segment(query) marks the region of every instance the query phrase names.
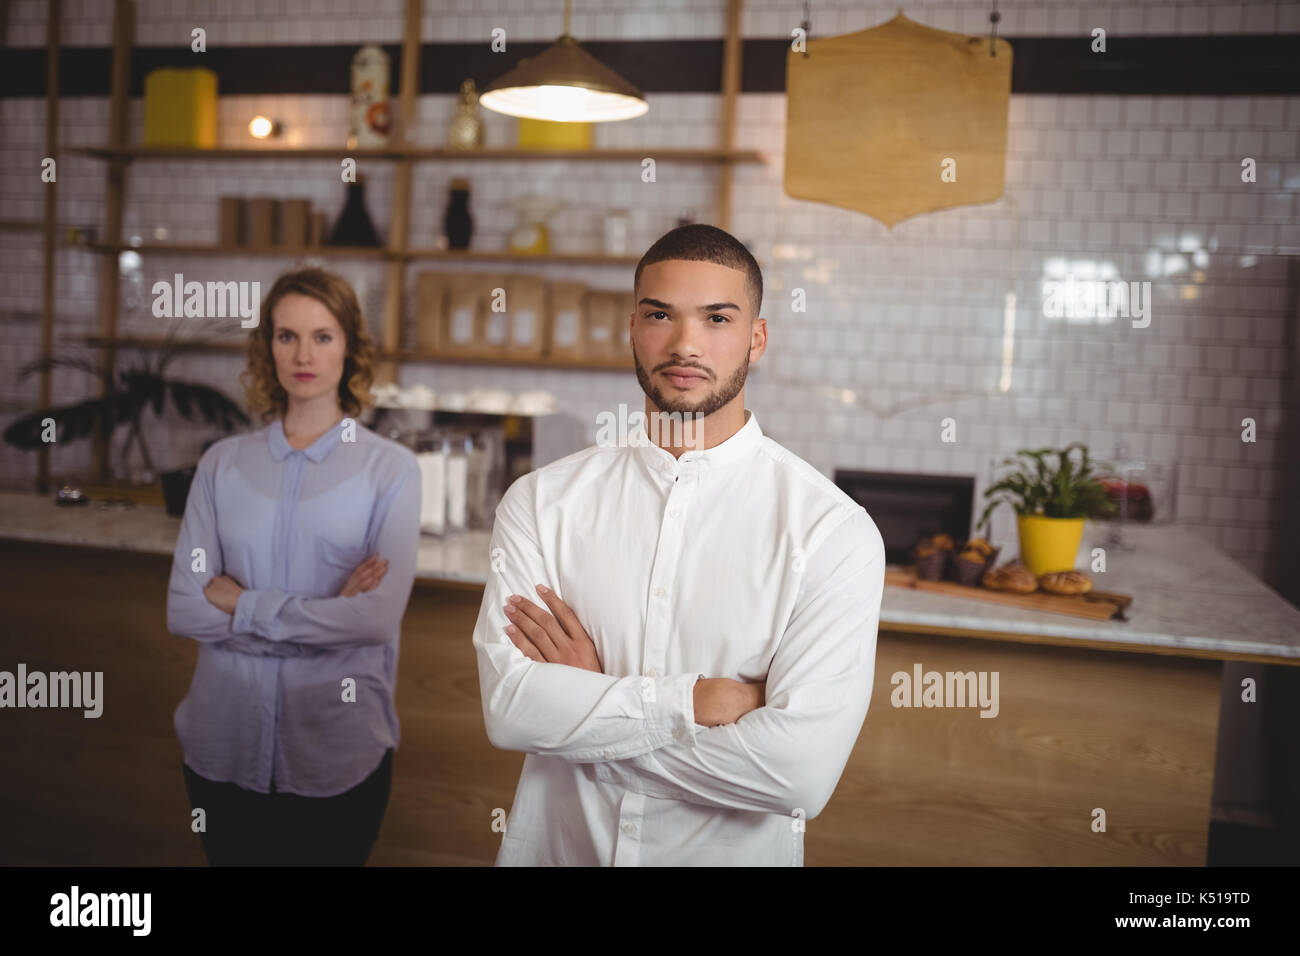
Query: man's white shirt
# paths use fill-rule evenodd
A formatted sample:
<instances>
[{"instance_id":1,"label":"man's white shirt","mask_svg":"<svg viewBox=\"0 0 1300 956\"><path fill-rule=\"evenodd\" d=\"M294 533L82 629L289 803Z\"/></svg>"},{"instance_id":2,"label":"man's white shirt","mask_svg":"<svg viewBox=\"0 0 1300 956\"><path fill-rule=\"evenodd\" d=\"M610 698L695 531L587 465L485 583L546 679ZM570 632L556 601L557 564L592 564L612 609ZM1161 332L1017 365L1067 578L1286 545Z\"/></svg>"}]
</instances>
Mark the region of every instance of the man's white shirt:
<instances>
[{"instance_id":1,"label":"man's white shirt","mask_svg":"<svg viewBox=\"0 0 1300 956\"><path fill-rule=\"evenodd\" d=\"M804 825L823 810L842 773L868 711L886 561L882 537L868 513L820 472L764 435L749 411L744 426L720 445L675 456L652 443L615 447L593 446L523 476L512 484L498 506L491 540L489 577L474 634L487 735L495 746L527 753L497 860L497 865L802 865ZM516 592L545 609L534 585L547 585L572 608L594 642L605 673L529 660L506 635L506 599ZM706 727L695 724L692 688L699 677L766 682L766 704L729 725Z\"/></svg>"}]
</instances>

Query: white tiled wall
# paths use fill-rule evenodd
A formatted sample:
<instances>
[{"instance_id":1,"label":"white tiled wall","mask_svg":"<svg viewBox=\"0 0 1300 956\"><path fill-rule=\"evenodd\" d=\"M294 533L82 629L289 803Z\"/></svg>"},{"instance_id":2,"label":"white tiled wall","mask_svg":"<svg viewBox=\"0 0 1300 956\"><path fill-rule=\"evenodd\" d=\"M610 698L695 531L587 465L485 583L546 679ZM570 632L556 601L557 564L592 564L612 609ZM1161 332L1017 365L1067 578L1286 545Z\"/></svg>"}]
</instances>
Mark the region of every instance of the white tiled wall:
<instances>
[{"instance_id":1,"label":"white tiled wall","mask_svg":"<svg viewBox=\"0 0 1300 956\"><path fill-rule=\"evenodd\" d=\"M210 44L398 43L402 34L404 0L138 0L137 41L143 45L189 44L190 30L203 26ZM1185 0L1083 3L1072 0L1003 0L999 5L1002 35L1040 36L1085 33L1098 26L1118 35L1268 34L1300 32L1300 6L1293 2L1200 2ZM579 0L573 4L571 32L581 40L717 36L725 30L725 4L722 0ZM495 27L505 27L508 37L524 41L551 40L562 31L564 4L559 0L424 0L423 36L461 42L487 37ZM843 0L816 0L812 5L811 34L832 35L866 28L892 17L901 6L911 18L940 29L978 33L988 28L988 0L927 0L856 3ZM108 45L111 41L112 3L107 0L64 0L67 45ZM745 37L786 36L803 18L803 4L797 0L746 0L741 27ZM43 0L14 0L9 42L20 47L45 44Z\"/></svg>"},{"instance_id":2,"label":"white tiled wall","mask_svg":"<svg viewBox=\"0 0 1300 956\"><path fill-rule=\"evenodd\" d=\"M864 215L785 197L781 185L785 133L782 95L744 95L738 110L738 145L763 150L767 164L737 167L732 232L752 247L764 269L770 351L751 376L747 399L768 434L829 474L835 467L975 474L982 490L990 461L1022 448L1082 440L1103 457L1123 440L1135 455L1181 462L1178 520L1263 574L1270 561L1268 525L1286 488L1279 468L1289 301L1287 258L1300 255L1300 97L1013 96L1006 195L995 203L928 214L887 229ZM632 209L632 248L646 248L687 208L708 222L716 195L716 172L699 166L660 163L657 183L641 183L639 165L531 163L417 165L410 243L430 246L439 230L448 178L471 176L477 247L500 247L513 220L512 199L540 191L565 201L552 230L559 249L597 247L601 216L612 205ZM131 168L125 233L149 238L161 226L172 241L213 241L219 195L305 196L333 215L343 196L335 162L268 162L253 164L137 162ZM288 0L209 4L145 0L139 4L139 44L185 43L193 25L205 26L209 43L399 42L402 0L351 2ZM1097 24L1119 34L1300 33L1300 4L1001 3L1003 36L1084 33ZM16 369L37 354L41 259L35 235L0 233L0 305L6 348L0 351L0 421L35 402L35 377L17 384ZM594 430L597 412L642 396L630 374L410 365L402 378L440 390L490 386L548 389ZM1051 320L1042 313L1042 282L1059 270L1153 283L1151 327ZM575 3L573 31L581 39L720 35L723 0L648 3ZM450 0L425 3L424 37L469 41L502 24L515 39L547 40L560 31L563 4ZM44 101L4 99L0 202L7 218L40 218ZM597 146L716 145L719 97L702 95L650 95L651 111L641 119L596 128ZM246 145L246 119L261 111L284 120L291 143L336 145L346 133L345 97L224 97L221 101L222 142ZM123 332L159 332L147 287L177 271L199 278L272 281L284 262L260 259L146 259L140 289L124 282ZM98 258L63 250L58 261L58 336L90 333L95 321ZM104 167L67 154L59 166L59 219L65 223L101 224ZM813 3L813 35L861 29L893 16L895 4ZM192 459L211 434L168 419L148 432L156 464L166 468ZM909 4L909 16L943 29L981 32L988 21L985 1ZM62 142L94 144L106 137L104 99L63 100ZM107 44L109 3L66 1L66 44ZM781 37L802 17L802 3L747 2L745 35ZM238 399L239 358L203 356L183 358L174 371L221 387ZM373 320L381 313L383 274L380 264L330 262L357 286ZM631 267L523 267L608 288L631 287ZM456 97L421 96L417 140L440 143ZM43 3L17 2L8 34L15 45L44 43ZM387 230L392 169L381 164L367 171L369 212L382 232ZM0 483L28 487L35 458L4 449ZM514 120L484 111L488 145L512 143ZM85 467L89 448L83 442L55 454L57 472ZM54 386L62 400L84 393L85 375L61 372ZM1257 420L1259 441L1244 445L1238 436L1244 416ZM807 290L809 311L794 315L788 305L794 288ZM1258 183L1240 183L1240 160L1257 159ZM940 422L957 420L957 444L939 441ZM140 136L141 109L134 103L132 136Z\"/></svg>"}]
</instances>

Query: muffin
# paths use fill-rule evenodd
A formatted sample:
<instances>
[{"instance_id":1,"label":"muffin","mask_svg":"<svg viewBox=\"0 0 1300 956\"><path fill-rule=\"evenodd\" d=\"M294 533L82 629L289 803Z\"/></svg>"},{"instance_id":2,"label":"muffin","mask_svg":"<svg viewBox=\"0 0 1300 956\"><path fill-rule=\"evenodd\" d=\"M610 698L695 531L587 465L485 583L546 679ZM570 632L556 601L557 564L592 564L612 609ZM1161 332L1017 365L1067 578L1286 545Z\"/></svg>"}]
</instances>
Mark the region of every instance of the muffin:
<instances>
[{"instance_id":1,"label":"muffin","mask_svg":"<svg viewBox=\"0 0 1300 956\"><path fill-rule=\"evenodd\" d=\"M957 554L953 562L956 569L958 582L964 585L978 587L985 573L994 567L1000 548L995 548L984 538L974 538L968 540Z\"/></svg>"},{"instance_id":2,"label":"muffin","mask_svg":"<svg viewBox=\"0 0 1300 956\"><path fill-rule=\"evenodd\" d=\"M923 580L940 580L946 576L952 552L952 539L943 533L931 536L920 536L914 548L917 578Z\"/></svg>"}]
</instances>

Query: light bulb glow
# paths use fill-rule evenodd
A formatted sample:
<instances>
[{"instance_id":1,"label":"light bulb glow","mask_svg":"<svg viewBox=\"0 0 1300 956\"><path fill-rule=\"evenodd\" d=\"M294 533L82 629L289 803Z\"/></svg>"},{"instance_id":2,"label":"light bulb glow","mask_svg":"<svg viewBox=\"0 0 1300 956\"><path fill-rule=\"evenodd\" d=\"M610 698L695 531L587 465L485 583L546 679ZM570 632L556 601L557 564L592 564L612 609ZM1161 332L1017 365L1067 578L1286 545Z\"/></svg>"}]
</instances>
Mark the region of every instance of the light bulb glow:
<instances>
[{"instance_id":1,"label":"light bulb glow","mask_svg":"<svg viewBox=\"0 0 1300 956\"><path fill-rule=\"evenodd\" d=\"M511 116L559 122L600 122L624 120L643 115L649 108L647 103L634 97L573 86L544 85L506 88L485 93L480 98L480 104L485 108Z\"/></svg>"}]
</instances>

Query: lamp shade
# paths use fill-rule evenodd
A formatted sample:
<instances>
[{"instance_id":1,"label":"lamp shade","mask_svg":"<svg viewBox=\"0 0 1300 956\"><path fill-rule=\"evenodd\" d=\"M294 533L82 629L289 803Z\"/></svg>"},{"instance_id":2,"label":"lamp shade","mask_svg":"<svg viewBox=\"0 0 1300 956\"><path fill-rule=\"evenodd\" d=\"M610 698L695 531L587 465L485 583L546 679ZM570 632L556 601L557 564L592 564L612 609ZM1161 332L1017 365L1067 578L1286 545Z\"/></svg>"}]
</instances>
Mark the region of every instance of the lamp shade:
<instances>
[{"instance_id":1,"label":"lamp shade","mask_svg":"<svg viewBox=\"0 0 1300 956\"><path fill-rule=\"evenodd\" d=\"M586 52L572 36L565 32L552 46L535 56L523 59L512 69L489 84L478 99L483 107L511 116L560 122L603 122L630 119L644 114L649 108L640 90Z\"/></svg>"}]
</instances>

